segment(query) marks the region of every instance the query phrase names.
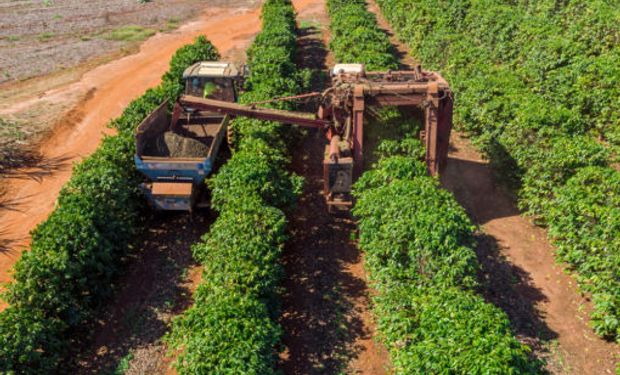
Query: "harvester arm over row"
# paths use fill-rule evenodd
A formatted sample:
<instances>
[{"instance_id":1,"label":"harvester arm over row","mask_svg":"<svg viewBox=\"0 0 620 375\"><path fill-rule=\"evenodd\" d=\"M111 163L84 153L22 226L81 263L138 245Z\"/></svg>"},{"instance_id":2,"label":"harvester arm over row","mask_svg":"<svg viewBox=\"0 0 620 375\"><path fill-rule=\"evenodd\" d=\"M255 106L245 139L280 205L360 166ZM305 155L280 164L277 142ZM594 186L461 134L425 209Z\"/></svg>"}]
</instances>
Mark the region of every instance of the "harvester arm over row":
<instances>
[{"instance_id":1,"label":"harvester arm over row","mask_svg":"<svg viewBox=\"0 0 620 375\"><path fill-rule=\"evenodd\" d=\"M196 96L182 95L179 101L186 108L190 107L196 110L214 112L235 116L242 116L267 121L273 121L282 123L291 124L312 128L327 129L331 126L332 122L328 120L320 119L314 114L308 113L289 111L258 107L205 98L195 97Z\"/></svg>"},{"instance_id":2,"label":"harvester arm over row","mask_svg":"<svg viewBox=\"0 0 620 375\"><path fill-rule=\"evenodd\" d=\"M321 129L325 132L328 142L323 163L324 167L324 193L330 207L348 207L352 204L350 193L354 177L361 175L363 164L364 115L367 106L380 106L413 107L421 109L424 114L424 128L420 135L426 147L426 164L431 175L437 175L447 162L449 140L452 124L453 97L448 84L438 73L423 71L419 66L409 71L366 72L361 64L341 64L335 66L332 72L332 83L330 88L321 93L306 94L288 98L276 98L269 102L299 98L319 97L319 107L316 114L304 113L257 107L258 103L245 105L207 98L185 95L180 98L179 104L188 111L202 111L234 116L242 116L256 119Z\"/></svg>"}]
</instances>

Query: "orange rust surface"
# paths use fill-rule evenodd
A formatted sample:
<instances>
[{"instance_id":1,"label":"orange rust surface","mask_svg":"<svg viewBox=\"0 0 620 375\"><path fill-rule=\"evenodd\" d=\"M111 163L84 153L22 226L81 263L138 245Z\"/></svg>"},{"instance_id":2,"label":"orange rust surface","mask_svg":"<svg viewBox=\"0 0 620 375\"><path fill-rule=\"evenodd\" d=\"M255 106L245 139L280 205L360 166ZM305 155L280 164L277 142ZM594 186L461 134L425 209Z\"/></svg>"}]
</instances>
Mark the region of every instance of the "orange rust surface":
<instances>
[{"instance_id":1,"label":"orange rust surface","mask_svg":"<svg viewBox=\"0 0 620 375\"><path fill-rule=\"evenodd\" d=\"M191 195L192 187L192 182L188 183L154 183L152 189L152 193L155 195L182 196Z\"/></svg>"}]
</instances>

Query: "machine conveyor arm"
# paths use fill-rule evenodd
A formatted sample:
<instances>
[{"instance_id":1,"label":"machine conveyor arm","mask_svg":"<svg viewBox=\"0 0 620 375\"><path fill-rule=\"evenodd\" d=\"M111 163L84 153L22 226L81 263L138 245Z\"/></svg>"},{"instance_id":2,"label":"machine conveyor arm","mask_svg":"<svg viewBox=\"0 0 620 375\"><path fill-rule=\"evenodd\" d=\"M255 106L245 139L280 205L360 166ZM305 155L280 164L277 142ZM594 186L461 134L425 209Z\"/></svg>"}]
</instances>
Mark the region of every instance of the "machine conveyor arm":
<instances>
[{"instance_id":1,"label":"machine conveyor arm","mask_svg":"<svg viewBox=\"0 0 620 375\"><path fill-rule=\"evenodd\" d=\"M234 103L185 95L178 99L183 107L189 107L200 110L214 112L236 116L242 116L267 121L273 121L288 124L292 124L307 127L323 129L328 129L331 125L331 121L320 119L319 120L315 114L297 112L250 106Z\"/></svg>"}]
</instances>

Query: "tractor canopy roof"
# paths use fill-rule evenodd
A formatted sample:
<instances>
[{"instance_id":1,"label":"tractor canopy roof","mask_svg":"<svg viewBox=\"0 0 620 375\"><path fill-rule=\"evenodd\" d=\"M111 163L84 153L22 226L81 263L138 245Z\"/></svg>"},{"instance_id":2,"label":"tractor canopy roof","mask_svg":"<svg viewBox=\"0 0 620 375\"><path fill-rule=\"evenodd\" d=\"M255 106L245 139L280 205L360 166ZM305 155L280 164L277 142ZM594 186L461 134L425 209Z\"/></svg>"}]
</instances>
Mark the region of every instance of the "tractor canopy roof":
<instances>
[{"instance_id":1,"label":"tractor canopy roof","mask_svg":"<svg viewBox=\"0 0 620 375\"><path fill-rule=\"evenodd\" d=\"M194 77L225 78L235 78L239 76L239 72L234 64L226 62L198 62L187 68L183 74L183 79Z\"/></svg>"}]
</instances>

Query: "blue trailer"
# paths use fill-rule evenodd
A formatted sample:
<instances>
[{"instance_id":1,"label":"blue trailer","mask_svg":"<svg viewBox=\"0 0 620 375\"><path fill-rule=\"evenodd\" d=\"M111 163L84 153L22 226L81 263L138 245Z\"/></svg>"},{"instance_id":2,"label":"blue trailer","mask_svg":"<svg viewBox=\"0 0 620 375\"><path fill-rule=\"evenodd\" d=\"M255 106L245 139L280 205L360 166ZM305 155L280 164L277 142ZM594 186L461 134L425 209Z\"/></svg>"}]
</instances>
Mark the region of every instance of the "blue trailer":
<instances>
[{"instance_id":1,"label":"blue trailer","mask_svg":"<svg viewBox=\"0 0 620 375\"><path fill-rule=\"evenodd\" d=\"M204 182L207 176L211 173L222 142L226 138L229 116L215 112L203 111L192 108L190 104L179 100L174 106L171 114L168 110L170 104L166 101L145 118L136 130L135 137L136 145L135 166L145 177L145 182L140 185L151 207L158 210L190 211L198 205L205 205ZM231 102L236 102L237 92L242 76L233 64L222 62L199 62L187 68L183 75L185 82L185 94ZM191 153L184 148L170 150L170 145L165 143L171 140L185 142L194 146Z\"/></svg>"},{"instance_id":2,"label":"blue trailer","mask_svg":"<svg viewBox=\"0 0 620 375\"><path fill-rule=\"evenodd\" d=\"M211 173L217 155L222 142L225 137L229 120L228 116L208 113L194 112L189 115L183 112L178 102L172 115L168 115L168 103L164 102L139 125L136 132L136 149L135 162L136 168L148 179L141 186L151 206L158 210L173 210L190 211L199 201L203 188L205 178ZM193 139L203 144L206 151L204 155L178 155L172 156L164 154L151 145L159 141L165 132L173 132Z\"/></svg>"}]
</instances>

